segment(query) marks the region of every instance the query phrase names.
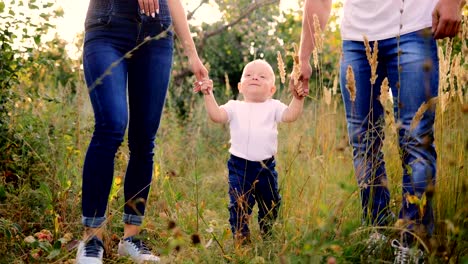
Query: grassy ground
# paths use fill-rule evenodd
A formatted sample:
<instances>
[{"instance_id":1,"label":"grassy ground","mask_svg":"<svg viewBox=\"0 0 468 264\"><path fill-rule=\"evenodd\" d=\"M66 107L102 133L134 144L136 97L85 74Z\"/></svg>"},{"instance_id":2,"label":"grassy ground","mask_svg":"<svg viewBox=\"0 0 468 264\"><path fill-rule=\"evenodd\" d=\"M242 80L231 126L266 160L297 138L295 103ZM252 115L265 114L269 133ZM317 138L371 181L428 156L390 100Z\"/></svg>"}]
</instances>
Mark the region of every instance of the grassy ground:
<instances>
[{"instance_id":1,"label":"grassy ground","mask_svg":"<svg viewBox=\"0 0 468 264\"><path fill-rule=\"evenodd\" d=\"M161 256L163 263L325 263L363 263L393 263L393 253L389 242L383 242L371 253L365 241L376 228L361 226L359 193L354 176L340 94L332 94L330 98L315 97L306 99L305 114L296 122L279 126L279 148L277 160L282 200L280 216L274 227L272 240L264 241L260 237L255 212L251 222L252 244L239 247L234 245L228 222L227 168L229 131L227 127L211 123L206 117L201 98L194 106L187 121L179 121L170 106L166 108L157 140L153 179L144 228L148 242ZM35 166L20 166L29 170L16 175L33 175L26 178L3 175L0 193L0 263L73 263L76 245L81 236L80 214L81 174L82 163L92 129L92 114L83 83L78 81L78 93L71 97L68 87L60 87L54 96L56 101L31 98L25 92L11 113L11 130L15 138L8 143L22 150L29 157L17 156L16 164L30 162ZM442 89L436 122L436 146L439 158L434 200L437 224L434 238L426 243L430 263L468 263L467 197L468 131L466 71L459 71L460 86L449 86L450 80L442 78ZM121 219L123 204L122 181L128 156L128 149L125 142L117 156L115 175L108 210L105 241L106 250L105 263L131 263L116 256L117 243L122 235ZM392 199L391 210L397 213L401 204L401 168L394 129L390 124L387 129L384 150ZM398 238L400 229L392 226L381 230L391 238ZM277 97L287 103L289 95L277 93Z\"/></svg>"}]
</instances>

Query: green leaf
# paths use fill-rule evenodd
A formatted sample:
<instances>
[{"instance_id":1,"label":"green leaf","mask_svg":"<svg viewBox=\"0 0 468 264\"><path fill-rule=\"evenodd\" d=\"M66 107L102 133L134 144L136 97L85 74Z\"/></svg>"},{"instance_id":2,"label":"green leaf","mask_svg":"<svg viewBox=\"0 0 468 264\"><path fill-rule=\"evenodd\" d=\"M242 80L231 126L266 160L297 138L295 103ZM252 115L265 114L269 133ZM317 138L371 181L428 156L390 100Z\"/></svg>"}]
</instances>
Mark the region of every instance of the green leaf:
<instances>
[{"instance_id":1,"label":"green leaf","mask_svg":"<svg viewBox=\"0 0 468 264\"><path fill-rule=\"evenodd\" d=\"M61 241L58 240L54 243L53 248L55 249L59 249L60 250L62 246L62 245Z\"/></svg>"},{"instance_id":2,"label":"green leaf","mask_svg":"<svg viewBox=\"0 0 468 264\"><path fill-rule=\"evenodd\" d=\"M60 255L61 251L59 249L55 249L51 251L47 257L48 261L49 260L53 259Z\"/></svg>"},{"instance_id":3,"label":"green leaf","mask_svg":"<svg viewBox=\"0 0 468 264\"><path fill-rule=\"evenodd\" d=\"M39 45L41 41L41 36L40 35L36 35L35 37L34 35L34 41L36 45Z\"/></svg>"},{"instance_id":4,"label":"green leaf","mask_svg":"<svg viewBox=\"0 0 468 264\"><path fill-rule=\"evenodd\" d=\"M0 13L3 13L5 7L5 3L3 2L4 1L0 2Z\"/></svg>"}]
</instances>

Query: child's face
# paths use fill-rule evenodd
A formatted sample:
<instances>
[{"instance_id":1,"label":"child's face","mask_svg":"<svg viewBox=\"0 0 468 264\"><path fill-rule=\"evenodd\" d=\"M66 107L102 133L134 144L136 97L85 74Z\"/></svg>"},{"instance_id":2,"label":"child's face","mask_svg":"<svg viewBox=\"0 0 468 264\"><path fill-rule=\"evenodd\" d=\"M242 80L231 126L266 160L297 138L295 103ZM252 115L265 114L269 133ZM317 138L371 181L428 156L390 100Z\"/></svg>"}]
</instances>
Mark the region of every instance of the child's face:
<instances>
[{"instance_id":1,"label":"child's face","mask_svg":"<svg viewBox=\"0 0 468 264\"><path fill-rule=\"evenodd\" d=\"M245 102L263 102L270 98L276 90L274 83L274 74L272 69L270 65L264 61L260 60L256 60L247 64L244 68L240 83L238 85L239 92L243 95Z\"/></svg>"}]
</instances>

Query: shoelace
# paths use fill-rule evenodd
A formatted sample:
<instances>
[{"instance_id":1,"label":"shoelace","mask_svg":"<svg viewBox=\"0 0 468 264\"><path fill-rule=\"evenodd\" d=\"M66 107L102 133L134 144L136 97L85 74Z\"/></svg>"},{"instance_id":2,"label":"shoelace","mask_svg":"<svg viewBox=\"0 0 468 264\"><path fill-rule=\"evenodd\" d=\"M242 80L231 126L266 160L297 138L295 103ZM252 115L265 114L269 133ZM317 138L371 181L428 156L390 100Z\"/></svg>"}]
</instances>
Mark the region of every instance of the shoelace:
<instances>
[{"instance_id":1,"label":"shoelace","mask_svg":"<svg viewBox=\"0 0 468 264\"><path fill-rule=\"evenodd\" d=\"M103 247L102 242L100 241L95 237L91 238L86 244L84 248L84 255L87 257L100 257L100 252Z\"/></svg>"},{"instance_id":2,"label":"shoelace","mask_svg":"<svg viewBox=\"0 0 468 264\"><path fill-rule=\"evenodd\" d=\"M404 264L409 263L410 254L409 253L409 248L407 247L405 247L396 239L392 241L392 247L395 248L395 255L396 255L394 263L397 264Z\"/></svg>"},{"instance_id":3,"label":"shoelace","mask_svg":"<svg viewBox=\"0 0 468 264\"><path fill-rule=\"evenodd\" d=\"M142 254L151 254L151 252L144 242L139 239L135 238L128 238L130 239L125 239L129 242Z\"/></svg>"}]
</instances>

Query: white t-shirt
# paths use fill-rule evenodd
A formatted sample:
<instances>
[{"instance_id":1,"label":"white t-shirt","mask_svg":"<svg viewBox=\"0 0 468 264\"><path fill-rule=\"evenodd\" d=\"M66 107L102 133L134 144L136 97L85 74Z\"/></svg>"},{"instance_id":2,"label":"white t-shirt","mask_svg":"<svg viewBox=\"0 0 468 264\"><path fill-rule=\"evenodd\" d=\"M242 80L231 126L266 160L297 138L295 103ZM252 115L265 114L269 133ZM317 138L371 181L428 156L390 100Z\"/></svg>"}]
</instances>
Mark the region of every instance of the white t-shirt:
<instances>
[{"instance_id":1,"label":"white t-shirt","mask_svg":"<svg viewBox=\"0 0 468 264\"><path fill-rule=\"evenodd\" d=\"M350 40L363 41L363 35L367 36L369 41L380 40L391 38L432 26L432 13L438 0L345 0L343 17L341 23L341 36L343 40ZM403 10L402 14L399 10Z\"/></svg>"},{"instance_id":2,"label":"white t-shirt","mask_svg":"<svg viewBox=\"0 0 468 264\"><path fill-rule=\"evenodd\" d=\"M230 127L231 145L229 152L234 155L241 158L252 161L261 161L272 157L277 151L277 137L278 133L277 128L277 123L281 122L284 111L288 106L276 99L270 99L261 103L253 103L235 100L229 100L225 105L219 106L227 112L228 118L228 122Z\"/></svg>"}]
</instances>

